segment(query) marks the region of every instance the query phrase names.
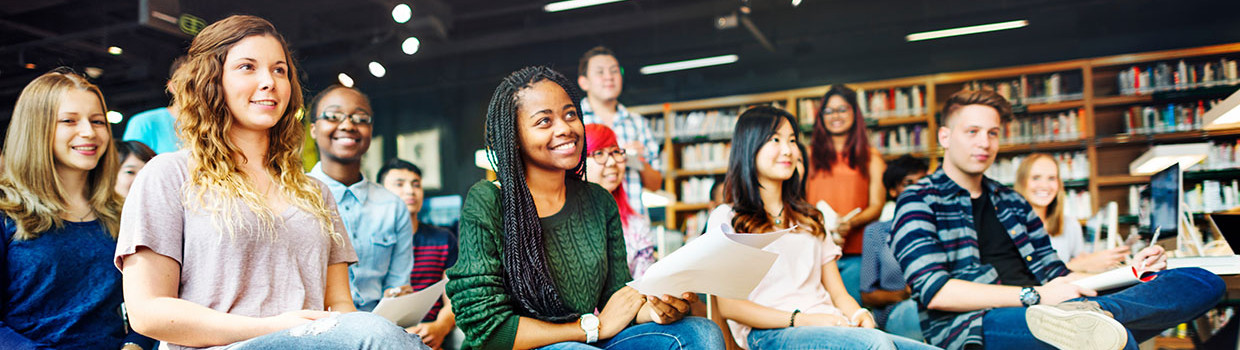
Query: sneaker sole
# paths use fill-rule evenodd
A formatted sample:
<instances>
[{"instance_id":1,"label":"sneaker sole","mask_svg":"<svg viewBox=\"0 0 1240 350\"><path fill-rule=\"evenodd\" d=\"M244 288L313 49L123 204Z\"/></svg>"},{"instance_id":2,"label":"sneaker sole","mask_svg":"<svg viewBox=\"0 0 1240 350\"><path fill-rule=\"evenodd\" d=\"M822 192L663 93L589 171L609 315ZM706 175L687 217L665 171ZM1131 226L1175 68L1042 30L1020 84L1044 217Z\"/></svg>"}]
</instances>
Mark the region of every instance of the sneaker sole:
<instances>
[{"instance_id":1,"label":"sneaker sole","mask_svg":"<svg viewBox=\"0 0 1240 350\"><path fill-rule=\"evenodd\" d=\"M1100 313L1089 311L1069 311L1050 306L1036 305L1028 308L1026 314L1026 320L1029 328L1034 337L1055 347L1062 350L1120 350L1127 344L1127 331L1120 323L1112 318Z\"/></svg>"}]
</instances>

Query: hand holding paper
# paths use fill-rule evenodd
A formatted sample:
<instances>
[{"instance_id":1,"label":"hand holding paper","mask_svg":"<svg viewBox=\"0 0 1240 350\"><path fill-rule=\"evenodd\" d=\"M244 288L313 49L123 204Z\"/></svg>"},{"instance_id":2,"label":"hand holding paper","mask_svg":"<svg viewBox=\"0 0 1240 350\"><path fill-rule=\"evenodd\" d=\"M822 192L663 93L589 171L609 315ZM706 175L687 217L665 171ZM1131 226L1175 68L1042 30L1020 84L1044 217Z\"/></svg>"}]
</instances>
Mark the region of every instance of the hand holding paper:
<instances>
[{"instance_id":1,"label":"hand holding paper","mask_svg":"<svg viewBox=\"0 0 1240 350\"><path fill-rule=\"evenodd\" d=\"M652 265L641 279L630 282L631 286L642 294L659 296L666 295L677 296L687 292L714 294L727 298L745 299L766 274L779 255L761 249L796 227L765 234L734 234L728 225L708 228L708 232Z\"/></svg>"},{"instance_id":2,"label":"hand holding paper","mask_svg":"<svg viewBox=\"0 0 1240 350\"><path fill-rule=\"evenodd\" d=\"M372 312L393 322L402 327L408 327L418 324L427 314L433 306L443 295L447 280L446 278L422 290L407 295L396 297L386 297L382 299Z\"/></svg>"}]
</instances>

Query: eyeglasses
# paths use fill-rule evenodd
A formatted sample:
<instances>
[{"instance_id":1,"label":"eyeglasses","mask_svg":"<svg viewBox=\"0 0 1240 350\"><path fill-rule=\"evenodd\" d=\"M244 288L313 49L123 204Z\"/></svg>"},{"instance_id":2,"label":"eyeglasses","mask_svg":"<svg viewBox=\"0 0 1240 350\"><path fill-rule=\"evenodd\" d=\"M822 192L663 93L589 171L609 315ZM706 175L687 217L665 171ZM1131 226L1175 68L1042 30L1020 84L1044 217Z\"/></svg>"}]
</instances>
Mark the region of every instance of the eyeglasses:
<instances>
[{"instance_id":1,"label":"eyeglasses","mask_svg":"<svg viewBox=\"0 0 1240 350\"><path fill-rule=\"evenodd\" d=\"M851 111L851 109L847 107L839 107L834 109L830 108L825 108L824 106L823 112L823 116L827 115L842 114Z\"/></svg>"},{"instance_id":2,"label":"eyeglasses","mask_svg":"<svg viewBox=\"0 0 1240 350\"><path fill-rule=\"evenodd\" d=\"M608 152L604 150L597 150L588 154L596 163L601 164L605 164L609 155L613 158L612 159L619 163L625 161L626 151L621 148L617 148Z\"/></svg>"},{"instance_id":3,"label":"eyeglasses","mask_svg":"<svg viewBox=\"0 0 1240 350\"><path fill-rule=\"evenodd\" d=\"M323 112L318 118L320 120L324 120L334 124L342 122L347 118L354 124L363 125L370 125L372 121L372 117L368 113L361 112L350 114L345 114L344 112L334 111Z\"/></svg>"}]
</instances>

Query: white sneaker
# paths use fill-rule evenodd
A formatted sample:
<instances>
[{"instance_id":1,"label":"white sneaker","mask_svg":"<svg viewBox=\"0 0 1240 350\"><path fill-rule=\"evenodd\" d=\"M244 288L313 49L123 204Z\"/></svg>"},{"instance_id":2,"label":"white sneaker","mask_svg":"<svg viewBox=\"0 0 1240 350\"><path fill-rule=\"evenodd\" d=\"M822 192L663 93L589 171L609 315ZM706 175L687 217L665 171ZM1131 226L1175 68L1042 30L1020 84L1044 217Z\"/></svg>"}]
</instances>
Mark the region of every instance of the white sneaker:
<instances>
[{"instance_id":1,"label":"white sneaker","mask_svg":"<svg viewBox=\"0 0 1240 350\"><path fill-rule=\"evenodd\" d=\"M1127 330L1107 312L1093 302L1066 302L1055 306L1035 305L1027 308L1026 319L1029 329L1036 338L1061 350L1120 350L1128 343Z\"/></svg>"}]
</instances>

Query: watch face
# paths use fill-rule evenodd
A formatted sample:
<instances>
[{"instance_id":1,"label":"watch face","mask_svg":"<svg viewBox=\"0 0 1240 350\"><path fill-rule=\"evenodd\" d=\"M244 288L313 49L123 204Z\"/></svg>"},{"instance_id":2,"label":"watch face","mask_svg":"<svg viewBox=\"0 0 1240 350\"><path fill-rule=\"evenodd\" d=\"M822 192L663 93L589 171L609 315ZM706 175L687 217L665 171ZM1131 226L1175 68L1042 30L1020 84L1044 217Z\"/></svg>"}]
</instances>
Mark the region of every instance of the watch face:
<instances>
[{"instance_id":1,"label":"watch face","mask_svg":"<svg viewBox=\"0 0 1240 350\"><path fill-rule=\"evenodd\" d=\"M599 327L599 320L595 317L584 317L581 324L583 328L592 329Z\"/></svg>"}]
</instances>

